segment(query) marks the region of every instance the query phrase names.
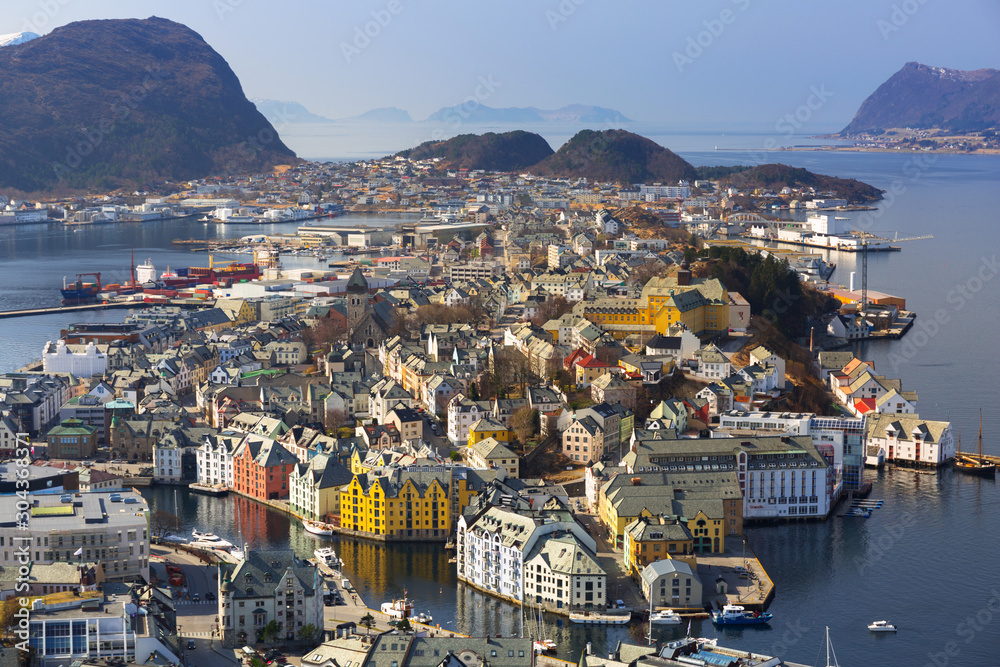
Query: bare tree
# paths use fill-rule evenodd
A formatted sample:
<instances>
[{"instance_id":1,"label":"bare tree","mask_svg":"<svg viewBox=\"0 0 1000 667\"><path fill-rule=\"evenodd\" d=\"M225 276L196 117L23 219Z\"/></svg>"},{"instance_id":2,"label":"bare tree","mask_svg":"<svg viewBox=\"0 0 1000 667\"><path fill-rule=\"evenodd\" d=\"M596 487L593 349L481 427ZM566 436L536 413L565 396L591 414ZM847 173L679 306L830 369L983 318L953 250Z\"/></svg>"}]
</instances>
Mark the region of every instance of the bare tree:
<instances>
[{"instance_id":1,"label":"bare tree","mask_svg":"<svg viewBox=\"0 0 1000 667\"><path fill-rule=\"evenodd\" d=\"M520 442L524 444L533 436L538 432L539 416L538 411L533 409L529 406L525 406L513 413L510 418L510 424Z\"/></svg>"},{"instance_id":2,"label":"bare tree","mask_svg":"<svg viewBox=\"0 0 1000 667\"><path fill-rule=\"evenodd\" d=\"M164 510L155 510L150 517L150 527L153 534L158 536L162 536L168 533L179 531L182 526L182 521L178 516Z\"/></svg>"}]
</instances>

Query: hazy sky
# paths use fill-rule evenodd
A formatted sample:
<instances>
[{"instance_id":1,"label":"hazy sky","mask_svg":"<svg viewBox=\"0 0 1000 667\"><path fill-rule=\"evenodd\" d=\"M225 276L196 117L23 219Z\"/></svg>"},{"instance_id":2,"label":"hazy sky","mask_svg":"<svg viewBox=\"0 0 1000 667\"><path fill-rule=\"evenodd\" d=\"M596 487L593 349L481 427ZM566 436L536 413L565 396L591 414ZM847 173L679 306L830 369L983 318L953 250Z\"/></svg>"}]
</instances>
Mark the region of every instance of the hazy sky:
<instances>
[{"instance_id":1,"label":"hazy sky","mask_svg":"<svg viewBox=\"0 0 1000 667\"><path fill-rule=\"evenodd\" d=\"M421 120L436 109L474 97L487 106L535 106L549 109L576 102L615 108L634 120L737 127L744 124L772 124L798 109L807 129L845 126L863 99L908 60L963 70L1000 66L1000 1L911 0L775 1L754 0L619 2L596 0L415 1L273 0L5 0L0 6L0 33L28 30L44 34L65 23L86 19L159 16L189 25L230 62L248 96L298 101L313 112L333 118L354 115L375 107L399 106ZM811 103L808 115L799 107Z\"/></svg>"}]
</instances>

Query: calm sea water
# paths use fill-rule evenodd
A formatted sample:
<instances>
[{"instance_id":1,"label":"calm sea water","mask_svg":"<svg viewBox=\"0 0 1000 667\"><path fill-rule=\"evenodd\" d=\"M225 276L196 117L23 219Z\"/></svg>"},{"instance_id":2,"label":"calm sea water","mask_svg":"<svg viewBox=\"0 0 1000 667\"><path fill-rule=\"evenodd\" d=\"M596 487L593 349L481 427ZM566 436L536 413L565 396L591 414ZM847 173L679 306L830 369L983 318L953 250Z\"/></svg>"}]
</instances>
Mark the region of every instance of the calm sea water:
<instances>
[{"instance_id":1,"label":"calm sea water","mask_svg":"<svg viewBox=\"0 0 1000 667\"><path fill-rule=\"evenodd\" d=\"M994 564L1000 545L999 493L995 482L962 476L949 469L936 475L895 469L877 474L872 497L886 501L870 520L834 518L823 523L749 529L750 542L777 585L771 627L723 632L725 643L754 651L775 652L800 663L816 664L824 645L824 626L828 626L842 665L997 664L1000 624L992 597L1000 590L1000 574ZM918 164L914 155L789 152L768 153L712 150L717 142L709 135L692 138L682 156L698 165L779 161L828 174L859 179L894 192L870 219L853 214L866 229L914 235L934 234L935 239L902 244L903 251L870 257L870 288L905 297L909 308L918 312L918 325L901 341L859 345L858 354L875 360L878 372L902 378L904 388L918 392L921 416L954 421L966 447L974 446L979 409L983 409L984 452L1000 454L995 378L1000 367L993 337L1000 324L1000 281L997 277L1000 158L944 155ZM0 310L57 302L62 275L93 270L126 272L129 247L135 245L137 261L151 255L158 268L205 260L169 247L171 238L213 233L219 228L163 222L137 226L101 226L73 233L52 225L0 230ZM441 547L379 544L351 540L332 541L367 602L374 604L406 590L445 627L472 633L510 634L521 630L520 612L461 587ZM183 491L152 489L146 492L155 507L178 508L188 527L208 528L232 540L245 539L258 546L292 547L308 556L318 542L283 516L244 501L189 496ZM75 315L0 320L0 370L11 370L38 356L41 345L67 323L87 318ZM576 656L589 639L599 653L630 634L627 629L574 630L550 616L544 621L561 648L561 657ZM834 253L834 282L846 283L857 258ZM901 629L896 636L870 636L866 624L885 617ZM710 623L695 624L693 632L716 636ZM684 630L669 627L657 632L668 640ZM741 144L753 148L764 141L758 136Z\"/></svg>"}]
</instances>

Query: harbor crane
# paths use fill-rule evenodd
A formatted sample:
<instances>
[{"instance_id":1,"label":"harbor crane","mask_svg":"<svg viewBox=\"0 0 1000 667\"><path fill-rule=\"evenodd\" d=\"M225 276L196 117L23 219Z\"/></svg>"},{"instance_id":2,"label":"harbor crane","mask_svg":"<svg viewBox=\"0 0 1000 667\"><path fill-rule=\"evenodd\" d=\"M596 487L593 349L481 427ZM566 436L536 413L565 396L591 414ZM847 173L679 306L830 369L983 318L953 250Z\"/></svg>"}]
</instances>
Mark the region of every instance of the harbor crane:
<instances>
[{"instance_id":1,"label":"harbor crane","mask_svg":"<svg viewBox=\"0 0 1000 667\"><path fill-rule=\"evenodd\" d=\"M860 250L862 257L862 272L860 310L861 317L866 318L868 307L868 264L869 244L874 243L892 243L934 239L933 235L907 236L901 237L898 231L890 232L872 232L854 229L851 233L860 238Z\"/></svg>"}]
</instances>

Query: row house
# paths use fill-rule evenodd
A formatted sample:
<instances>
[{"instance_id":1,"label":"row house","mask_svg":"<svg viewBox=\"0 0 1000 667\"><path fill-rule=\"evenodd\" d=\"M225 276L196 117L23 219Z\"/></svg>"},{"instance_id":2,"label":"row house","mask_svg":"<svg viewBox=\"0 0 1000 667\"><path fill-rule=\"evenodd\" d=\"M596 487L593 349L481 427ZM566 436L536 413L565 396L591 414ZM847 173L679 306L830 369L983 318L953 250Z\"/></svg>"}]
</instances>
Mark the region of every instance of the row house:
<instances>
[{"instance_id":1,"label":"row house","mask_svg":"<svg viewBox=\"0 0 1000 667\"><path fill-rule=\"evenodd\" d=\"M241 433L224 432L220 434L207 434L202 444L196 451L196 460L198 483L210 486L225 486L231 488L235 485L233 462L233 455L240 442L247 436Z\"/></svg>"},{"instance_id":2,"label":"row house","mask_svg":"<svg viewBox=\"0 0 1000 667\"><path fill-rule=\"evenodd\" d=\"M289 475L290 486L289 497L289 505L292 510L309 519L325 522L339 527L341 523L340 518L340 494L343 488L352 481L353 475L349 469L335 458L324 454L318 454L307 461L296 464Z\"/></svg>"},{"instance_id":3,"label":"row house","mask_svg":"<svg viewBox=\"0 0 1000 667\"><path fill-rule=\"evenodd\" d=\"M448 404L447 413L447 436L450 442L455 446L467 444L469 437L469 429L472 424L477 422L492 411L490 401L472 401L461 392L453 397Z\"/></svg>"},{"instance_id":4,"label":"row house","mask_svg":"<svg viewBox=\"0 0 1000 667\"><path fill-rule=\"evenodd\" d=\"M248 436L243 439L233 454L233 474L234 482L233 489L238 492L260 500L283 499L289 496L289 482L288 477L298 460L280 443L270 438L258 436Z\"/></svg>"},{"instance_id":5,"label":"row house","mask_svg":"<svg viewBox=\"0 0 1000 667\"><path fill-rule=\"evenodd\" d=\"M369 394L369 414L376 423L384 423L385 418L389 411L401 404L405 407L412 408L416 407L414 397L395 380L383 378L371 387Z\"/></svg>"}]
</instances>

